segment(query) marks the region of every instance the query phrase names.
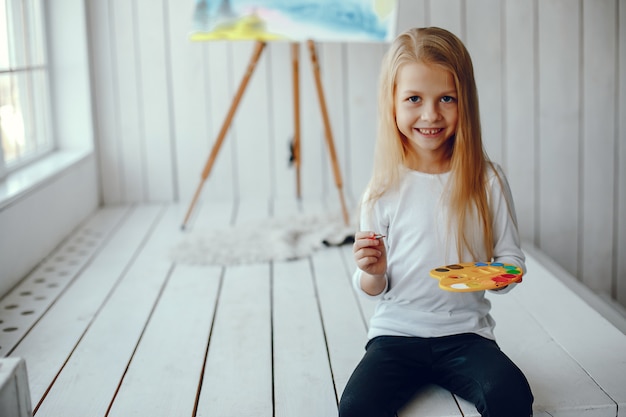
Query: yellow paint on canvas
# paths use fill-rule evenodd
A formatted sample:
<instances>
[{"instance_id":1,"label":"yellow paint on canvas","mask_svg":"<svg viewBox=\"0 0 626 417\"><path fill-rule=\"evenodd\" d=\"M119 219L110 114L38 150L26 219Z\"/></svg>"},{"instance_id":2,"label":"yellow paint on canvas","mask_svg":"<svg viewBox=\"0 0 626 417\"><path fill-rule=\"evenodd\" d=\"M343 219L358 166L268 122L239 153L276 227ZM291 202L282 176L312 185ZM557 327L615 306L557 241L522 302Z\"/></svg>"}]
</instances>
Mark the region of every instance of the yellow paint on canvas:
<instances>
[{"instance_id":1,"label":"yellow paint on canvas","mask_svg":"<svg viewBox=\"0 0 626 417\"><path fill-rule=\"evenodd\" d=\"M395 0L374 0L374 11L382 20L386 19L393 10L395 4Z\"/></svg>"},{"instance_id":2,"label":"yellow paint on canvas","mask_svg":"<svg viewBox=\"0 0 626 417\"><path fill-rule=\"evenodd\" d=\"M254 40L267 41L285 39L283 36L267 32L265 22L256 15L250 15L225 23L220 24L214 29L209 32L195 32L190 35L190 40L195 41L222 40Z\"/></svg>"}]
</instances>

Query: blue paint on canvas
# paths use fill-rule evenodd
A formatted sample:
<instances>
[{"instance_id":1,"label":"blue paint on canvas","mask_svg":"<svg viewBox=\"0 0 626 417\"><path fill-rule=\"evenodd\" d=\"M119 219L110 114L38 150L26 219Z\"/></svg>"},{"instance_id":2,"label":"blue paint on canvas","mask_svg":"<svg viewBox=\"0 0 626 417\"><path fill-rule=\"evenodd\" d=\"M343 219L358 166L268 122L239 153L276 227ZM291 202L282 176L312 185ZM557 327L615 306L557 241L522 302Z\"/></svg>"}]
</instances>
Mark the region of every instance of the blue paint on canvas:
<instances>
[{"instance_id":1,"label":"blue paint on canvas","mask_svg":"<svg viewBox=\"0 0 626 417\"><path fill-rule=\"evenodd\" d=\"M264 36L263 40L274 39L303 40L307 39L344 41L383 41L392 39L395 22L395 0L263 0L196 0L194 15L194 33L220 34L206 39L228 38L232 39Z\"/></svg>"}]
</instances>

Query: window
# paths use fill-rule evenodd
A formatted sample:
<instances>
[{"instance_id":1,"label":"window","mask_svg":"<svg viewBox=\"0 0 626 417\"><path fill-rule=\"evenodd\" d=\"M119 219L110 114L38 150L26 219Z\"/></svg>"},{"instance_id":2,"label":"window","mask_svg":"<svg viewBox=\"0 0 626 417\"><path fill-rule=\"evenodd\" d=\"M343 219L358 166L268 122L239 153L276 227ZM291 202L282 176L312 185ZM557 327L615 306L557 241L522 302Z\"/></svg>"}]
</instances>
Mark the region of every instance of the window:
<instances>
[{"instance_id":1,"label":"window","mask_svg":"<svg viewBox=\"0 0 626 417\"><path fill-rule=\"evenodd\" d=\"M43 0L0 0L0 142L0 179L12 171L32 161L49 152L54 148L50 118L49 86L46 59L43 10Z\"/></svg>"}]
</instances>

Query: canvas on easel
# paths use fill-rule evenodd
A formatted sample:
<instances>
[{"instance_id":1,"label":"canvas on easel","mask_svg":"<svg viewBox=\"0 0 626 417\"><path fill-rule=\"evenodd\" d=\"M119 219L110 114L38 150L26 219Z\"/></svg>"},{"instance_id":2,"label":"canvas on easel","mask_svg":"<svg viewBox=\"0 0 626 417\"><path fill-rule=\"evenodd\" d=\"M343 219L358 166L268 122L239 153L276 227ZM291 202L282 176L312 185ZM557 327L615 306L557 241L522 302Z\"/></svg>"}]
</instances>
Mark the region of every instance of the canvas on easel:
<instances>
[{"instance_id":1,"label":"canvas on easel","mask_svg":"<svg viewBox=\"0 0 626 417\"><path fill-rule=\"evenodd\" d=\"M343 185L322 85L315 41L356 42L383 42L391 40L395 33L396 15L396 0L287 0L196 0L193 16L194 26L189 38L193 41L218 41L255 40L256 44L247 67L201 175L201 181L197 188L182 225L184 230L205 182L209 175L241 99L267 42L272 41L286 41L291 43L294 109L294 140L292 146L292 155L296 173L296 195L300 198L300 159L299 60L299 42L306 41L309 50L324 129L325 138L345 224L350 223L343 193Z\"/></svg>"},{"instance_id":2,"label":"canvas on easel","mask_svg":"<svg viewBox=\"0 0 626 417\"><path fill-rule=\"evenodd\" d=\"M194 22L191 39L196 41L225 39L236 40L243 39L269 41L279 40L296 41L305 41L311 39L318 41L361 42L372 42L391 41L395 33L396 17L396 0L216 0L196 0L193 18Z\"/></svg>"}]
</instances>

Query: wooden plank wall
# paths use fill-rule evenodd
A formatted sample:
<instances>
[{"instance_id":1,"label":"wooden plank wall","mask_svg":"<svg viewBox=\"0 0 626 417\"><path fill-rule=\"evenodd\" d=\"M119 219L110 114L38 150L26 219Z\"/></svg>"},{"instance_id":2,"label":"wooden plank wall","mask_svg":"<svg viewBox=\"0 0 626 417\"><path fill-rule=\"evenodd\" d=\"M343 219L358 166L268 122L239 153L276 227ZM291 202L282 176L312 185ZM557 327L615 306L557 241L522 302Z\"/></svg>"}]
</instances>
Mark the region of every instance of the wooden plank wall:
<instances>
[{"instance_id":1,"label":"wooden plank wall","mask_svg":"<svg viewBox=\"0 0 626 417\"><path fill-rule=\"evenodd\" d=\"M484 139L491 158L503 165L513 188L522 236L534 243L595 291L626 305L626 48L626 3L613 0L401 0L399 28L428 25L446 27L461 37L472 54L480 96ZM101 193L105 205L126 202L189 201L200 180L200 175L253 49L253 42L189 43L193 1L163 0L87 0L97 140L101 171ZM266 199L294 198L296 177L289 165L289 143L293 133L290 47L285 43L272 43L266 47L201 197L205 199L259 198ZM376 126L376 87L380 61L386 47L381 44L322 43L318 45L327 100L346 192L351 202L357 200L369 177ZM304 44L301 48L302 170L303 196L337 198L323 139L323 132L308 54Z\"/></svg>"}]
</instances>

